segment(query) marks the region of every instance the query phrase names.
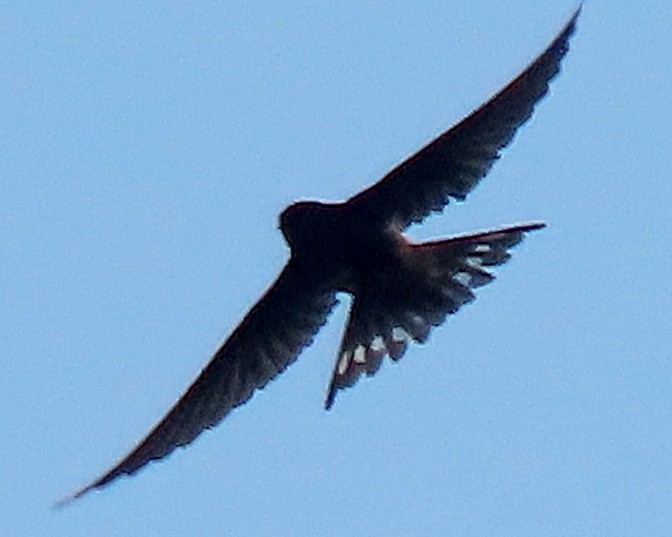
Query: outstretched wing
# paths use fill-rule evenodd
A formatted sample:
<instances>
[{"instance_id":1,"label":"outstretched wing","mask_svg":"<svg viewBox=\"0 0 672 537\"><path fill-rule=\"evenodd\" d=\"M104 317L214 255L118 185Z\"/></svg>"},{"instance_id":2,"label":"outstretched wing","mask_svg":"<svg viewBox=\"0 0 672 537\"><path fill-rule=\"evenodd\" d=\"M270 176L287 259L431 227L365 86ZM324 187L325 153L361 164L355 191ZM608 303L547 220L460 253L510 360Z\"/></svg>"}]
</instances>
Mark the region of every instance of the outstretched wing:
<instances>
[{"instance_id":1,"label":"outstretched wing","mask_svg":"<svg viewBox=\"0 0 672 537\"><path fill-rule=\"evenodd\" d=\"M178 447L187 445L206 429L213 427L233 409L247 401L256 389L261 388L293 362L304 347L310 344L336 303L335 292L305 277L305 273L297 271L291 260L276 281L245 317L193 383L168 413L138 445L116 465L99 478L65 501L77 498L90 490L102 487L124 474L133 474L150 462L165 457Z\"/></svg>"},{"instance_id":2,"label":"outstretched wing","mask_svg":"<svg viewBox=\"0 0 672 537\"><path fill-rule=\"evenodd\" d=\"M568 40L574 31L579 9L548 48L523 72L485 104L391 171L377 183L350 199L350 203L356 205L378 222L392 222L401 229L428 216L433 211L440 211L452 199L461 201L489 171L501 150L510 143L517 129L531 117L535 105L548 91L549 83L559 72L561 60L568 50Z\"/></svg>"},{"instance_id":3,"label":"outstretched wing","mask_svg":"<svg viewBox=\"0 0 672 537\"><path fill-rule=\"evenodd\" d=\"M472 290L494 280L494 275L484 268L505 263L510 257L508 250L521 242L525 233L545 227L543 223L531 223L409 246L405 256L407 269L398 272L392 280L372 282L372 286L354 298L343 338L330 383L325 406L328 410L332 406L338 390L354 385L362 374L371 376L376 373L386 355L395 361L401 358L411 340L421 343L426 341L433 326L439 326L449 314L456 313L461 306L470 302L475 298Z\"/></svg>"}]
</instances>

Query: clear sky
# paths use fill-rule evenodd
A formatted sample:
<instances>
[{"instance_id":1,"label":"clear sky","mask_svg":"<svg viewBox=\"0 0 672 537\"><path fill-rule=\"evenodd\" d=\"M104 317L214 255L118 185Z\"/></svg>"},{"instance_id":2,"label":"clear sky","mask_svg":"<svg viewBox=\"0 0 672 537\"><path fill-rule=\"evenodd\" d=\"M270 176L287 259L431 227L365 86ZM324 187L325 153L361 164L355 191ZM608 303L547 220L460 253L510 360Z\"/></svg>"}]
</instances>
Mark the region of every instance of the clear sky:
<instances>
[{"instance_id":1,"label":"clear sky","mask_svg":"<svg viewBox=\"0 0 672 537\"><path fill-rule=\"evenodd\" d=\"M670 322L672 255L672 82L669 2L587 2L562 73L546 99L489 176L467 200L412 231L413 238L430 238L533 219L545 219L548 228L529 237L492 286L396 365L385 364L377 376L342 394L328 414L321 407L346 312L342 305L312 347L286 373L219 426L165 461L58 511L51 503L95 477L146 433L204 365L215 348L275 276L288 254L277 227L277 213L297 198L344 199L371 182L487 98L541 52L577 6L574 1L306 2L122 2L2 2L0 19L0 534L4 536L386 536L669 536L672 525L672 332Z\"/></svg>"}]
</instances>

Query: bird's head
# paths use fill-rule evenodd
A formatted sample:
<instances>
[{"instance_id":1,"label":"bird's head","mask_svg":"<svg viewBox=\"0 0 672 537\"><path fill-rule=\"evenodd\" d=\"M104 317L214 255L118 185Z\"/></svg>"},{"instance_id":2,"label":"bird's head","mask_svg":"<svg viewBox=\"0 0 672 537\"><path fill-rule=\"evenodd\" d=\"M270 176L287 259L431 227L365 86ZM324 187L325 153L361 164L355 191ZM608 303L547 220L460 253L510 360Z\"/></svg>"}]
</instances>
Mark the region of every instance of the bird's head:
<instances>
[{"instance_id":1,"label":"bird's head","mask_svg":"<svg viewBox=\"0 0 672 537\"><path fill-rule=\"evenodd\" d=\"M313 201L301 201L293 204L284 209L279 218L279 226L288 244L292 250L300 249L302 245L307 246L312 242L319 239L323 233L325 225L329 225L329 215L333 214L330 209L337 206L337 204L329 204Z\"/></svg>"}]
</instances>

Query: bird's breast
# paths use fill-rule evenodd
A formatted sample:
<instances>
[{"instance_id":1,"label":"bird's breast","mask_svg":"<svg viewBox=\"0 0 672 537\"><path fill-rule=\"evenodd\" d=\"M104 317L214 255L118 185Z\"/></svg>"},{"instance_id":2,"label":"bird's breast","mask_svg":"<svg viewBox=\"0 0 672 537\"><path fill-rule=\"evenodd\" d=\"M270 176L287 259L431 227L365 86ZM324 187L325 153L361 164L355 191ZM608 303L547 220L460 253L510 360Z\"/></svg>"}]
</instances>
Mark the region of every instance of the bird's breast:
<instances>
[{"instance_id":1,"label":"bird's breast","mask_svg":"<svg viewBox=\"0 0 672 537\"><path fill-rule=\"evenodd\" d=\"M354 293L371 279L399 265L405 242L401 235L390 230L380 229L359 220L347 217L326 222L315 222L311 230L310 238L293 251L294 257L302 262L309 274L316 276L338 290Z\"/></svg>"}]
</instances>

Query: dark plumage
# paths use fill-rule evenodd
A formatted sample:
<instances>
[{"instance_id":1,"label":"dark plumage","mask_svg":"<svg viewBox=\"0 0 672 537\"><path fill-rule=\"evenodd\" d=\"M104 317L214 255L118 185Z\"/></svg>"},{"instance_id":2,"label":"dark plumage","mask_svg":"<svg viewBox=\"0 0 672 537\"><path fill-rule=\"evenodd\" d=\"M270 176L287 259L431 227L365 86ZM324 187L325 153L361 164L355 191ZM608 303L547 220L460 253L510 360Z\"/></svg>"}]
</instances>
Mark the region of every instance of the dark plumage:
<instances>
[{"instance_id":1,"label":"dark plumage","mask_svg":"<svg viewBox=\"0 0 672 537\"><path fill-rule=\"evenodd\" d=\"M280 227L292 253L277 280L256 303L175 405L137 446L106 473L68 499L74 499L125 474L133 474L150 462L165 457L178 447L187 445L206 429L211 428L291 364L314 337L337 302L337 291L353 295L349 317L328 390L326 408L331 407L339 390L354 384L363 373L373 376L385 356L399 360L410 341L425 342L432 328L441 324L447 316L474 299L473 290L495 279L488 268L507 262L509 249L518 244L526 233L545 226L541 223L522 224L425 243L412 243L401 233L406 227L427 217L433 211L440 211L452 200L463 200L489 170L504 147L510 143L518 128L530 118L534 107L547 92L550 81L558 72L579 14L578 10L548 48L514 80L478 109L402 163L376 183L343 203L296 202L280 215Z\"/></svg>"}]
</instances>

